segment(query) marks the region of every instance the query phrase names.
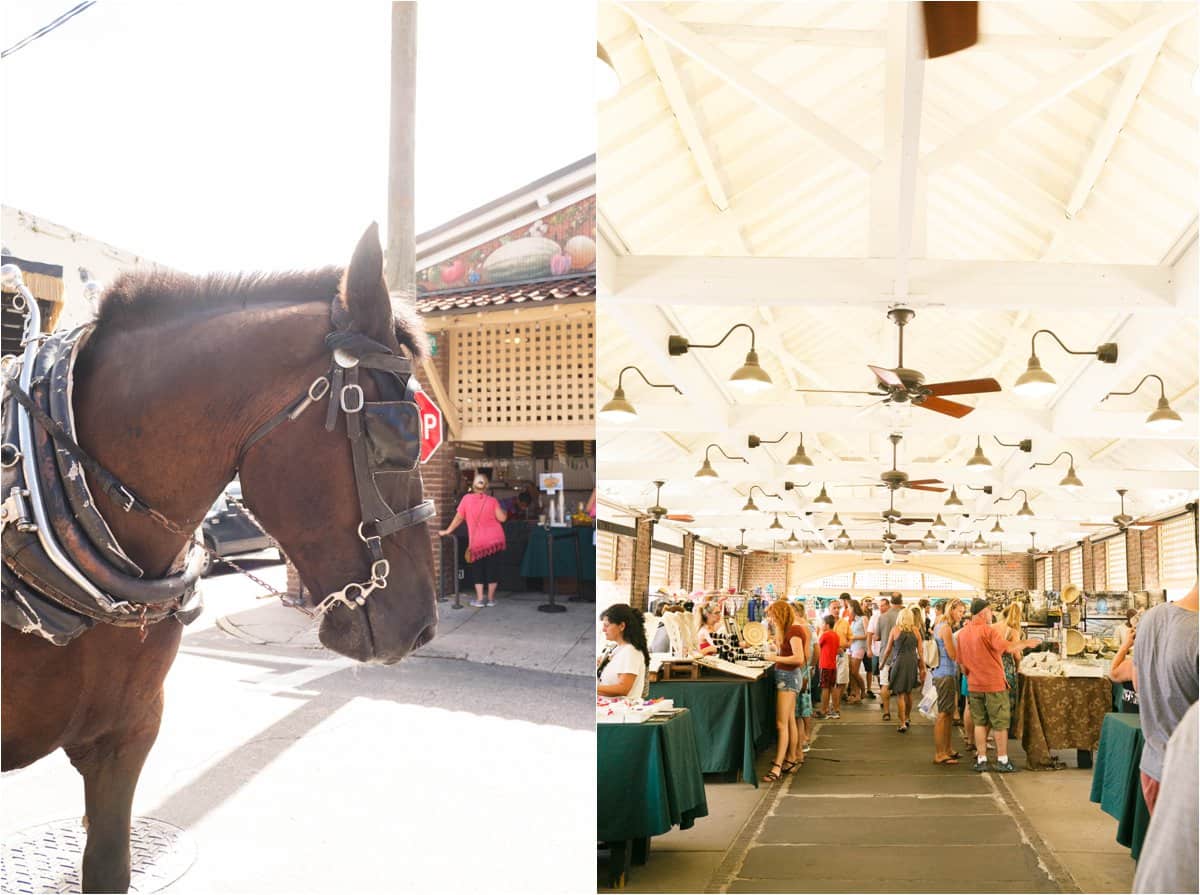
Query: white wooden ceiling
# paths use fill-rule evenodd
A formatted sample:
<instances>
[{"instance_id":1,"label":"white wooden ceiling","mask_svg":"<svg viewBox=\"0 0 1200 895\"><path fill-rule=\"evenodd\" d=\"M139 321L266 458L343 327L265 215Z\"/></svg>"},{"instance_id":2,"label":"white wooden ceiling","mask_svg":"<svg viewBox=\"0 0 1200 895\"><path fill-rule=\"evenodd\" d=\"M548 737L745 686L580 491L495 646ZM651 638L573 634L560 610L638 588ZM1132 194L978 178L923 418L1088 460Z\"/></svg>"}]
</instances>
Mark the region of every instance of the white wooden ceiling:
<instances>
[{"instance_id":1,"label":"white wooden ceiling","mask_svg":"<svg viewBox=\"0 0 1200 895\"><path fill-rule=\"evenodd\" d=\"M598 324L598 402L608 401L623 365L638 364L654 382L675 382L686 394L651 389L629 374L623 384L640 417L632 425L599 424L600 497L615 505L644 508L654 501L653 479L664 479L663 505L697 517L692 530L720 542L770 546L772 516L738 514L752 483L785 497L754 502L802 515L783 523L815 534L829 513L803 516L824 481L852 538L878 541L883 524L850 516L879 514L889 492L868 485L892 464L888 432L902 432L898 466L912 476L956 484L970 517L951 516L944 495L899 491L896 506L909 515L943 515L959 539L992 529L991 513L1015 514L1021 501L992 502L1025 487L1038 516L1004 519L990 550L1052 546L1102 531L1079 523L1108 521L1120 508L1115 488L1128 487L1127 512L1152 515L1196 498L1198 491L1197 366L1197 204L1200 149L1196 4L1076 2L982 3L979 46L925 62L917 3L601 3L599 34L623 82L619 94L601 105L598 162L601 249ZM897 413L864 396L802 394L794 388L873 389L867 365L897 366L897 330L885 313L898 304L918 311L905 333L905 366L922 370L928 382L994 376L1005 391L960 399L979 408L960 421L914 407ZM668 358L668 334L713 343L738 321L754 326L761 361L775 387L750 399L739 397L726 381L748 350L748 333L739 329L721 348ZM1060 387L1034 402L1012 393L1038 329L1051 329L1074 351L1116 340L1121 354L1115 366L1064 353L1048 336L1038 337L1037 354ZM1185 425L1165 437L1143 426L1159 395L1152 380L1137 395L1100 401L1108 391L1132 389L1146 372L1159 374ZM1074 495L1057 486L1067 466L1028 468L1069 449L1085 488ZM720 479L694 478L706 445L714 442L749 465L713 457ZM978 436L994 466L983 476L965 473ZM802 433L815 468L785 467ZM775 439L787 431L785 442L748 451L747 434ZM993 436L1010 443L1032 437L1032 455L998 445ZM784 493L784 480L815 484ZM896 529L917 538L926 526ZM991 496L964 487L992 485Z\"/></svg>"}]
</instances>

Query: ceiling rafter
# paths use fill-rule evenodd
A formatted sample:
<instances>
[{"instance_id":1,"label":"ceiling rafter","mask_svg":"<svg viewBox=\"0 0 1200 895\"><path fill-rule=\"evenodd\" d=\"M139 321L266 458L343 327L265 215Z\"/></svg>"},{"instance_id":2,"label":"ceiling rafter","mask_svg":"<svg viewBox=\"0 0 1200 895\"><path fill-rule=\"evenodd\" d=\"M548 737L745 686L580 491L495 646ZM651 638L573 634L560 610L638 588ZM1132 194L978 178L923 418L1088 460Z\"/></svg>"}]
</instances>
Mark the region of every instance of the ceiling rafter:
<instances>
[{"instance_id":1,"label":"ceiling rafter","mask_svg":"<svg viewBox=\"0 0 1200 895\"><path fill-rule=\"evenodd\" d=\"M680 51L690 56L743 95L771 111L789 123L805 131L869 173L880 161L855 141L788 96L781 89L750 71L749 67L733 59L681 24L656 4L641 2L617 2L618 6L641 24L652 29Z\"/></svg>"}]
</instances>

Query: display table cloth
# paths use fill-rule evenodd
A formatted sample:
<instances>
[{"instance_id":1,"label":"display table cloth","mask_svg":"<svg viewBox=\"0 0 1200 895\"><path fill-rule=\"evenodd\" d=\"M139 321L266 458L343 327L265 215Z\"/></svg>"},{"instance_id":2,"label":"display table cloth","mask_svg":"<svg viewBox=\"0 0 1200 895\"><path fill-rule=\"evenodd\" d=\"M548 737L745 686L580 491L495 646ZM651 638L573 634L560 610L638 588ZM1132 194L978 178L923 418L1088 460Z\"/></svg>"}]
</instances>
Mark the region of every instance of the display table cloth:
<instances>
[{"instance_id":1,"label":"display table cloth","mask_svg":"<svg viewBox=\"0 0 1200 895\"><path fill-rule=\"evenodd\" d=\"M1100 804L1101 810L1118 820L1116 839L1118 843L1131 849L1132 858L1138 859L1150 819L1150 814L1142 792L1140 780L1140 760L1144 744L1140 716L1136 714L1110 713L1104 717L1101 737L1093 772L1090 800Z\"/></svg>"},{"instance_id":2,"label":"display table cloth","mask_svg":"<svg viewBox=\"0 0 1200 895\"><path fill-rule=\"evenodd\" d=\"M768 669L761 678L754 681L731 678L705 678L695 681L672 681L651 683L650 697L672 699L677 707L686 707L692 711L702 771L706 773L741 773L743 780L758 785L754 763L757 750L773 737L775 692L773 669Z\"/></svg>"},{"instance_id":3,"label":"display table cloth","mask_svg":"<svg viewBox=\"0 0 1200 895\"><path fill-rule=\"evenodd\" d=\"M593 529L590 525L570 528L553 528L549 530L554 535L554 573L556 578L570 578L595 581L595 547L593 543ZM546 538L548 533L544 526L534 526L530 529L528 544L521 562L521 574L526 577L543 578L549 574ZM576 544L579 549L578 566L576 554Z\"/></svg>"},{"instance_id":4,"label":"display table cloth","mask_svg":"<svg viewBox=\"0 0 1200 895\"><path fill-rule=\"evenodd\" d=\"M1112 689L1108 678L1080 678L1020 675L1016 733L1026 753L1028 769L1036 770L1057 767L1050 750L1070 748L1090 752L1098 747L1104 717L1111 711Z\"/></svg>"},{"instance_id":5,"label":"display table cloth","mask_svg":"<svg viewBox=\"0 0 1200 895\"><path fill-rule=\"evenodd\" d=\"M653 720L637 724L601 724L597 726L598 775L597 796L598 839L611 845L610 885L620 885L632 859L636 863L645 863L650 837L667 832L674 826L686 830L708 812L692 713L686 710L664 720Z\"/></svg>"}]
</instances>

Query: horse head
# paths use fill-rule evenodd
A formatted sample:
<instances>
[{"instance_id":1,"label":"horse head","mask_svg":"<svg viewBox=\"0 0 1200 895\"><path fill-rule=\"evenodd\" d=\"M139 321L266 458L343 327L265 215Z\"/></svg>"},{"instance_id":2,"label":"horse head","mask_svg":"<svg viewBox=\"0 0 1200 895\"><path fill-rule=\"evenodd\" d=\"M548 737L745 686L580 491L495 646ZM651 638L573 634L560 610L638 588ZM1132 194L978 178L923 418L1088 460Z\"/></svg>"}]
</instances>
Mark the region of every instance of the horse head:
<instances>
[{"instance_id":1,"label":"horse head","mask_svg":"<svg viewBox=\"0 0 1200 895\"><path fill-rule=\"evenodd\" d=\"M339 601L323 614L318 637L325 646L356 660L392 664L430 640L435 635L437 618L432 549L425 522L408 525L368 543L372 531L369 518L365 527L359 499L359 487L372 488L394 513L421 507L424 496L419 469L372 469L370 475L356 469L347 432L348 409L398 398L396 394L382 394L392 373L373 375L364 372L358 383L363 392L346 403L335 388L325 399L341 406L334 416L323 401L253 445L243 456L240 474L245 502L295 565L306 588L320 599L355 583L351 597L367 592L365 602ZM376 226L372 225L360 240L330 308L330 319L338 333L356 333L414 361L423 357L425 341L422 327L412 308L393 307L383 277L383 256ZM379 550L387 565L379 566ZM386 582L377 573L386 568Z\"/></svg>"}]
</instances>

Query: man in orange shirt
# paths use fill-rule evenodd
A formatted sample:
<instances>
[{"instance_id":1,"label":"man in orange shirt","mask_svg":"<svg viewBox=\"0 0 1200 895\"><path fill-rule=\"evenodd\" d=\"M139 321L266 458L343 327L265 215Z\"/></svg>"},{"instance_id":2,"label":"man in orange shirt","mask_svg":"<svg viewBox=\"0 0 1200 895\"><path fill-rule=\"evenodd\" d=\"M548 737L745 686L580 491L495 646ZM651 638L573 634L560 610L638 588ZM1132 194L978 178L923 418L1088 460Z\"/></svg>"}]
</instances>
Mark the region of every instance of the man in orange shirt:
<instances>
[{"instance_id":1,"label":"man in orange shirt","mask_svg":"<svg viewBox=\"0 0 1200 895\"><path fill-rule=\"evenodd\" d=\"M1016 771L1007 754L1008 730L1010 722L1009 700L1001 657L1005 651L1019 656L1024 648L1035 645L1038 641L1028 640L1010 643L991 625L992 615L990 606L985 599L975 598L971 605L972 616L970 621L959 633L957 643L957 661L968 679L968 701L973 722L977 756L974 770L982 772L990 769L987 762L987 734L990 727L995 738L997 754L996 770L1002 774Z\"/></svg>"}]
</instances>

